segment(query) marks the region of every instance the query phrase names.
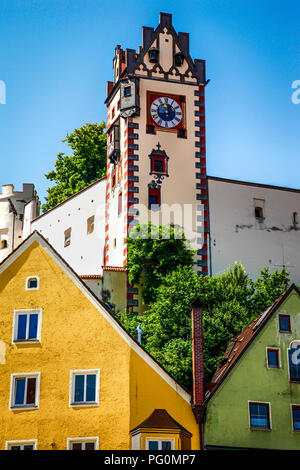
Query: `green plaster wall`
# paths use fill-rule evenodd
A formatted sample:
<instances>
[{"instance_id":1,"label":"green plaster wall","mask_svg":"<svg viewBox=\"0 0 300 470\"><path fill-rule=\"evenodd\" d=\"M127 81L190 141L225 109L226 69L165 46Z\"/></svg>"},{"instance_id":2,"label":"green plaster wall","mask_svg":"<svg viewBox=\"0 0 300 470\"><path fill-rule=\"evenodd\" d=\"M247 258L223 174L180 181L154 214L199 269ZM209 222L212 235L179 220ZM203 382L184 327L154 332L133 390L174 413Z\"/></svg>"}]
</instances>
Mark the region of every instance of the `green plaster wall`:
<instances>
[{"instance_id":1,"label":"green plaster wall","mask_svg":"<svg viewBox=\"0 0 300 470\"><path fill-rule=\"evenodd\" d=\"M291 404L300 405L300 383L290 383L287 350L292 340L300 339L300 299L296 291L291 291L290 295L280 306L240 359L211 399L208 404L205 422L205 446L211 446L276 449L300 449L300 432L293 432L291 409ZM250 430L248 401L270 402L271 430ZM266 347L280 347L280 369L268 369ZM279 332L278 321L278 314L289 314L291 318L291 334Z\"/></svg>"}]
</instances>

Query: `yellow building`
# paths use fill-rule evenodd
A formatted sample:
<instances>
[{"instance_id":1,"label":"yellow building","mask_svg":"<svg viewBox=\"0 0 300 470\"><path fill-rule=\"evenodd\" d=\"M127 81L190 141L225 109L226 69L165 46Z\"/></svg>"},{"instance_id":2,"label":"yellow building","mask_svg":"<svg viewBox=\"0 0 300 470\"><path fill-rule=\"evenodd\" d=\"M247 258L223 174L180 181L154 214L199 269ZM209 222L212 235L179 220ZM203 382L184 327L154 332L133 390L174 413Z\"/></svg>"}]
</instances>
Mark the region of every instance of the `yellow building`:
<instances>
[{"instance_id":1,"label":"yellow building","mask_svg":"<svg viewBox=\"0 0 300 470\"><path fill-rule=\"evenodd\" d=\"M191 395L166 372L124 329L113 316L108 308L93 293L41 235L34 231L0 266L0 449L27 449L50 450L81 449L118 450L141 449L199 449L199 429L191 407Z\"/></svg>"}]
</instances>

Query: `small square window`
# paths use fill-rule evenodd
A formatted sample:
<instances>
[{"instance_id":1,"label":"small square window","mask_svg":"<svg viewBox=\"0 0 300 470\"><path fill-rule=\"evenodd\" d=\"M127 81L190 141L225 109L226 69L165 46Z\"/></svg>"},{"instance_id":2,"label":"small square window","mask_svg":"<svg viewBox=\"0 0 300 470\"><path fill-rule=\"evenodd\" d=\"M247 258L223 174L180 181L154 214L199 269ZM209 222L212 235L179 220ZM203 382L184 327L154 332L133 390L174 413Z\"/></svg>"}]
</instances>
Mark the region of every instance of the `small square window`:
<instances>
[{"instance_id":1,"label":"small square window","mask_svg":"<svg viewBox=\"0 0 300 470\"><path fill-rule=\"evenodd\" d=\"M265 403L261 403L251 402L250 404L249 402L250 420L250 425L251 429L264 429L269 430L270 428L269 404Z\"/></svg>"},{"instance_id":2,"label":"small square window","mask_svg":"<svg viewBox=\"0 0 300 470\"><path fill-rule=\"evenodd\" d=\"M98 405L99 397L99 377L100 373L99 369L94 371L71 371L71 391L70 404L74 406L79 405Z\"/></svg>"},{"instance_id":3,"label":"small square window","mask_svg":"<svg viewBox=\"0 0 300 470\"><path fill-rule=\"evenodd\" d=\"M37 310L20 310L14 312L13 333L13 337L12 342L14 343L21 342L40 341L41 329L41 309Z\"/></svg>"},{"instance_id":4,"label":"small square window","mask_svg":"<svg viewBox=\"0 0 300 470\"><path fill-rule=\"evenodd\" d=\"M39 380L39 373L35 373L31 374L12 374L11 391L10 409L19 408L38 408Z\"/></svg>"},{"instance_id":5,"label":"small square window","mask_svg":"<svg viewBox=\"0 0 300 470\"><path fill-rule=\"evenodd\" d=\"M279 368L279 350L277 349L268 348L267 351L268 368Z\"/></svg>"},{"instance_id":6,"label":"small square window","mask_svg":"<svg viewBox=\"0 0 300 470\"><path fill-rule=\"evenodd\" d=\"M292 405L292 411L293 429L295 431L300 431L300 406L298 405Z\"/></svg>"},{"instance_id":7,"label":"small square window","mask_svg":"<svg viewBox=\"0 0 300 470\"><path fill-rule=\"evenodd\" d=\"M178 132L178 137L184 138L185 136L186 138L186 133L185 129L179 129Z\"/></svg>"},{"instance_id":8,"label":"small square window","mask_svg":"<svg viewBox=\"0 0 300 470\"><path fill-rule=\"evenodd\" d=\"M290 326L290 316L288 315L279 315L279 331L282 332L289 332L291 331Z\"/></svg>"},{"instance_id":9,"label":"small square window","mask_svg":"<svg viewBox=\"0 0 300 470\"><path fill-rule=\"evenodd\" d=\"M36 276L31 276L33 277L28 277L26 280L26 290L38 290L39 288L39 278Z\"/></svg>"},{"instance_id":10,"label":"small square window","mask_svg":"<svg viewBox=\"0 0 300 470\"><path fill-rule=\"evenodd\" d=\"M154 170L159 172L163 172L164 170L164 164L162 160L154 160Z\"/></svg>"}]
</instances>

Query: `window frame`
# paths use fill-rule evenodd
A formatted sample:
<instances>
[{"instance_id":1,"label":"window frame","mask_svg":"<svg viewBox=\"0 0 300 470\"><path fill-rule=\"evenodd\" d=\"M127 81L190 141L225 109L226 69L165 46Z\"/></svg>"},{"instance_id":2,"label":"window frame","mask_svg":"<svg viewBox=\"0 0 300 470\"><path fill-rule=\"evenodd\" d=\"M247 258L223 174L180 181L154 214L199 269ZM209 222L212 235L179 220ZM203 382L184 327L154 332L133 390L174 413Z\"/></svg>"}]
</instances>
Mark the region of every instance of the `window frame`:
<instances>
[{"instance_id":1,"label":"window frame","mask_svg":"<svg viewBox=\"0 0 300 470\"><path fill-rule=\"evenodd\" d=\"M39 276L35 275L32 275L27 277L25 283L25 290L28 291L39 290L40 285L40 281ZM37 287L30 287L29 288L28 283L30 279L36 279L37 281Z\"/></svg>"},{"instance_id":2,"label":"window frame","mask_svg":"<svg viewBox=\"0 0 300 470\"><path fill-rule=\"evenodd\" d=\"M33 445L33 450L37 450L37 439L31 439L27 440L23 440L7 441L5 443L5 450L13 450L8 447L12 446L22 446L20 447L27 445ZM25 449L21 449L19 450L23 450Z\"/></svg>"},{"instance_id":3,"label":"window frame","mask_svg":"<svg viewBox=\"0 0 300 470\"><path fill-rule=\"evenodd\" d=\"M36 309L18 309L14 310L13 317L12 340L12 344L19 344L40 343L41 341L41 335L42 315L42 311L41 307ZM21 315L27 315L26 326L26 331L29 332L29 323L28 318L30 314L38 314L38 320L37 337L30 339L31 338L19 339L17 338L18 330L18 317Z\"/></svg>"},{"instance_id":4,"label":"window frame","mask_svg":"<svg viewBox=\"0 0 300 470\"><path fill-rule=\"evenodd\" d=\"M248 401L248 405L249 425L249 429L252 431L270 431L272 430L271 411L271 403L269 402L254 401L250 400L252 401ZM250 405L253 405L261 405L266 406L268 411L267 416L267 426L253 426L251 423L251 410Z\"/></svg>"},{"instance_id":5,"label":"window frame","mask_svg":"<svg viewBox=\"0 0 300 470\"><path fill-rule=\"evenodd\" d=\"M70 383L69 406L72 407L80 407L95 406L99 406L99 401L100 379L100 369L87 369L83 370L70 370ZM95 388L95 401L91 401L75 402L75 377L79 375L85 375L83 376L91 375L96 375ZM85 384L86 386L86 381Z\"/></svg>"},{"instance_id":6,"label":"window frame","mask_svg":"<svg viewBox=\"0 0 300 470\"><path fill-rule=\"evenodd\" d=\"M281 333L286 333L290 334L291 332L291 316L287 314L280 314L278 315L279 331ZM288 324L289 330L281 330L281 326L280 319L282 318L287 318L288 320Z\"/></svg>"},{"instance_id":7,"label":"window frame","mask_svg":"<svg viewBox=\"0 0 300 470\"><path fill-rule=\"evenodd\" d=\"M162 442L171 442L171 448L170 450L175 450L175 438L154 437L145 437L145 444L146 449L144 450L149 450L149 442L158 442L158 450L162 451ZM167 452L168 450L164 450L164 452Z\"/></svg>"},{"instance_id":8,"label":"window frame","mask_svg":"<svg viewBox=\"0 0 300 470\"><path fill-rule=\"evenodd\" d=\"M281 367L280 349L281 348L273 347L266 347L267 364L267 368L270 369L274 370L275 369L280 369ZM268 353L269 351L276 352L277 360L277 366L270 366L269 363L269 358Z\"/></svg>"},{"instance_id":9,"label":"window frame","mask_svg":"<svg viewBox=\"0 0 300 470\"><path fill-rule=\"evenodd\" d=\"M97 436L93 436L91 437L77 437L67 438L67 450L73 451L75 449L72 449L72 444L77 443L84 443L84 444L93 442L94 444L94 450L99 450L99 437ZM83 450L87 450L85 449L80 449Z\"/></svg>"},{"instance_id":10,"label":"window frame","mask_svg":"<svg viewBox=\"0 0 300 470\"><path fill-rule=\"evenodd\" d=\"M9 409L12 410L19 410L17 409L26 410L31 410L39 408L40 386L40 372L32 372L28 373L15 373L11 374L10 394L10 398ZM26 383L29 378L36 378L35 389L35 404L28 404L24 403L19 405L15 405L16 391L15 389L16 379L26 378ZM26 394L24 391L24 397Z\"/></svg>"}]
</instances>

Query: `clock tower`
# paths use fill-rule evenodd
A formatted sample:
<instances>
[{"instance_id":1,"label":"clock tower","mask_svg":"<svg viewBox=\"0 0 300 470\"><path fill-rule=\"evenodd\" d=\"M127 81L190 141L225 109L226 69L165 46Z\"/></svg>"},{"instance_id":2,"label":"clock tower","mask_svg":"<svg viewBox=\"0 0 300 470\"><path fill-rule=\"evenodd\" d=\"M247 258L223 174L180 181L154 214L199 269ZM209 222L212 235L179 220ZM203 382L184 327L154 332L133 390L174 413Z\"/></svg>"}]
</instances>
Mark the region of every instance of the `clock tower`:
<instances>
[{"instance_id":1,"label":"clock tower","mask_svg":"<svg viewBox=\"0 0 300 470\"><path fill-rule=\"evenodd\" d=\"M113 61L114 81L107 84L107 118L108 126L106 206L104 265L123 267L126 263L127 252L126 239L132 227L148 220L156 224L164 224L173 223L182 227L193 248L197 250L196 263L196 272L204 275L208 273L208 200L206 170L205 131L205 61L191 58L189 50L189 34L175 31L172 24L172 14L160 13L157 29L143 26L143 44L136 50L116 47ZM134 288L128 289L133 301Z\"/></svg>"}]
</instances>

